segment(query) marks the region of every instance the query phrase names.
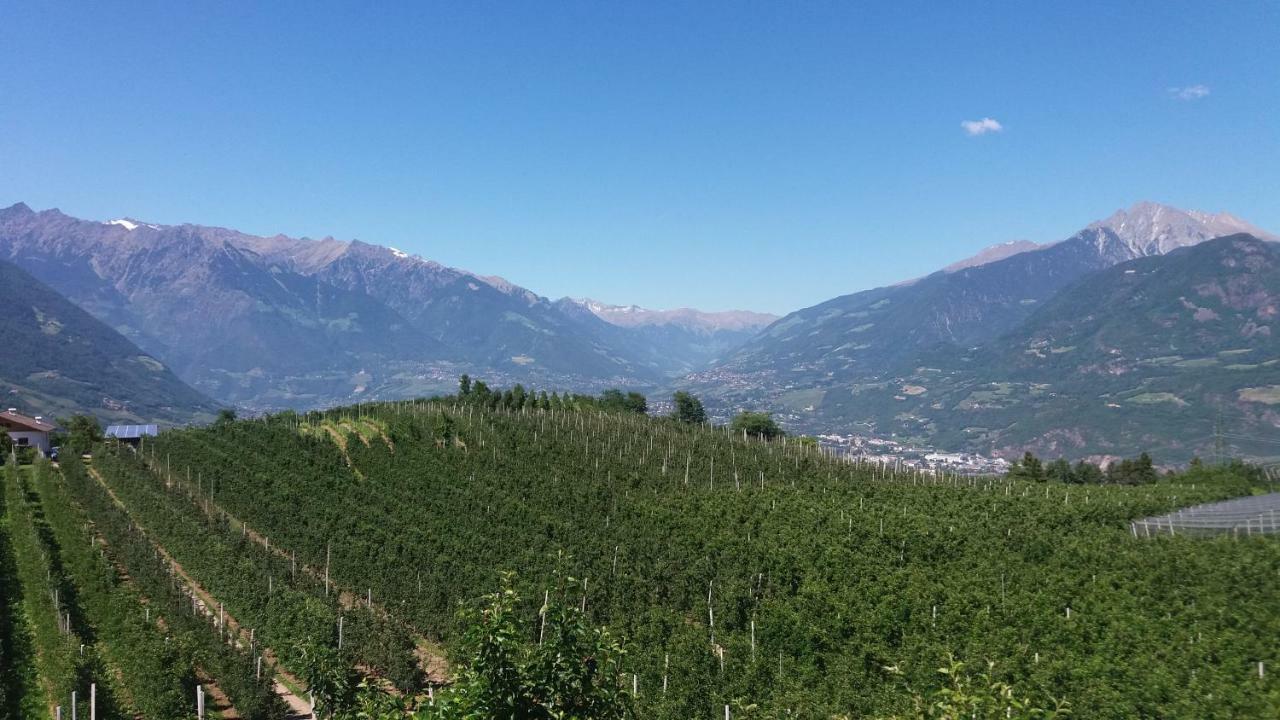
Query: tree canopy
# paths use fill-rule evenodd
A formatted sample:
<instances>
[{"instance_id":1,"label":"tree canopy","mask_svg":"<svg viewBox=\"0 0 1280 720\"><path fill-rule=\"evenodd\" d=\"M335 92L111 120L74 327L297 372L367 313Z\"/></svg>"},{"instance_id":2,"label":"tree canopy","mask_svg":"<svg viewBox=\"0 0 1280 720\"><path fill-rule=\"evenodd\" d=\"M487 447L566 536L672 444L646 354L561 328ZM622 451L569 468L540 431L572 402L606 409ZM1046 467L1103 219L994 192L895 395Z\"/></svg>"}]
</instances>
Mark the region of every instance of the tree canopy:
<instances>
[{"instance_id":1,"label":"tree canopy","mask_svg":"<svg viewBox=\"0 0 1280 720\"><path fill-rule=\"evenodd\" d=\"M731 430L738 435L744 433L751 437L761 437L765 439L773 439L786 434L776 423L771 414L763 412L744 411L735 416L731 424Z\"/></svg>"},{"instance_id":2,"label":"tree canopy","mask_svg":"<svg viewBox=\"0 0 1280 720\"><path fill-rule=\"evenodd\" d=\"M102 427L95 416L84 414L80 414L63 419L61 423L66 432L66 447L76 453L88 452L95 444L102 441L103 437Z\"/></svg>"},{"instance_id":3,"label":"tree canopy","mask_svg":"<svg viewBox=\"0 0 1280 720\"><path fill-rule=\"evenodd\" d=\"M692 424L700 424L706 422L707 418L705 409L701 401L690 393L683 391L679 391L673 394L673 417L679 421Z\"/></svg>"}]
</instances>

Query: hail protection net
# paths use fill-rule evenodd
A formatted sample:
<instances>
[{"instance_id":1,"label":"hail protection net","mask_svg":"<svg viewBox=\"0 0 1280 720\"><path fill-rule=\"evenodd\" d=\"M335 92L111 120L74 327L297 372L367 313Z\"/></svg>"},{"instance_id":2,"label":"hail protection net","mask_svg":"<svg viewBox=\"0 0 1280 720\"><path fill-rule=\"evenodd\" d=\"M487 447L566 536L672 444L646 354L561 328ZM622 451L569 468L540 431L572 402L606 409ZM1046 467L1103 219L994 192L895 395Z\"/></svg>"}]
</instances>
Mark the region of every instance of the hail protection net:
<instances>
[{"instance_id":1,"label":"hail protection net","mask_svg":"<svg viewBox=\"0 0 1280 720\"><path fill-rule=\"evenodd\" d=\"M1154 537L1162 535L1215 535L1225 533L1240 537L1280 533L1280 492L1264 495L1244 497L1185 508L1168 514L1146 518L1133 522L1131 528L1136 537Z\"/></svg>"}]
</instances>

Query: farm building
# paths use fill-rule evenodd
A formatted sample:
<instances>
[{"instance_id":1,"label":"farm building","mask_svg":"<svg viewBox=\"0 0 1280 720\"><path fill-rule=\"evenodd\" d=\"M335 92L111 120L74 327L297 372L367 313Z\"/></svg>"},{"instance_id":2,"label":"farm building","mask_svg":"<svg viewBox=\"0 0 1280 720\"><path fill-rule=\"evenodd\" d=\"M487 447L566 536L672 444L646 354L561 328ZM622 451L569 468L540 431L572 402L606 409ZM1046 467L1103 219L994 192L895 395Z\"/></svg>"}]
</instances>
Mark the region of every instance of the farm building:
<instances>
[{"instance_id":1,"label":"farm building","mask_svg":"<svg viewBox=\"0 0 1280 720\"><path fill-rule=\"evenodd\" d=\"M48 455L51 449L51 434L57 429L55 425L40 416L31 417L18 413L15 407L0 414L0 429L7 433L15 446L21 448L30 447L35 448L41 455Z\"/></svg>"},{"instance_id":2,"label":"farm building","mask_svg":"<svg viewBox=\"0 0 1280 720\"><path fill-rule=\"evenodd\" d=\"M112 438L129 445L138 446L144 437L154 437L158 435L158 426L154 424L146 425L110 425L105 432L105 437Z\"/></svg>"}]
</instances>

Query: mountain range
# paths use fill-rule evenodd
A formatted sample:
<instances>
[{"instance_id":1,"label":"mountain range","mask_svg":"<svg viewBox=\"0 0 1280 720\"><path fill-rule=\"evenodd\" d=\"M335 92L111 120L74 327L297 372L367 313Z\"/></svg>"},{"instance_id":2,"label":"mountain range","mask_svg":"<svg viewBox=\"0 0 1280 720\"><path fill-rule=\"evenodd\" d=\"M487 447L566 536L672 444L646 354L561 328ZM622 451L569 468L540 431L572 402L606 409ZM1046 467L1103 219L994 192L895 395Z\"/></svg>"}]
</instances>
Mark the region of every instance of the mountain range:
<instances>
[{"instance_id":1,"label":"mountain range","mask_svg":"<svg viewBox=\"0 0 1280 720\"><path fill-rule=\"evenodd\" d=\"M792 431L869 434L926 446L1013 455L1027 448L1073 456L1104 456L1151 448L1182 458L1222 440L1225 425L1241 444L1278 426L1275 369L1280 353L1271 343L1276 287L1276 236L1231 215L1204 213L1144 202L1088 225L1065 240L1044 244L1021 241L998 244L924 277L842 296L780 317L745 311L652 310L585 299L550 299L502 278L456 269L392 248L351 240L263 237L205 225L161 225L128 218L100 222L18 204L0 211L0 260L9 260L124 337L109 342L112 357L145 356L197 390L172 388L173 407L213 408L202 395L249 410L310 407L447 392L464 371L499 386L520 382L540 388L596 391L612 385L661 393L692 389L722 418L739 409L773 410ZM4 376L18 388L40 370ZM150 400L134 407L162 409Z\"/></svg>"},{"instance_id":2,"label":"mountain range","mask_svg":"<svg viewBox=\"0 0 1280 720\"><path fill-rule=\"evenodd\" d=\"M17 264L173 368L178 375L208 396L249 409L325 406L343 402L427 394L451 388L462 371L489 378L491 382L593 390L615 385L650 387L700 367L771 320L771 316L737 313L645 313L650 321L617 324L569 298L553 301L505 280L456 269L393 249L353 240L259 237L219 227L153 224L130 218L101 222L74 218L53 209L37 212L20 203L0 211L0 257Z\"/></svg>"},{"instance_id":3,"label":"mountain range","mask_svg":"<svg viewBox=\"0 0 1280 720\"><path fill-rule=\"evenodd\" d=\"M1206 279L1170 269L1156 275L1164 285L1136 288L1122 281L1120 294L1101 292L1120 266L1121 280L1155 266L1173 266L1198 258L1224 282L1243 283L1256 276L1266 291L1266 253L1243 241L1204 249L1240 254L1236 266L1180 252L1223 234L1269 242L1280 238L1229 215L1188 212L1152 203L1141 203L1088 226L1066 240L1009 254L985 253L989 261L962 262L917 280L840 297L783 317L717 365L688 377L684 386L713 397L725 408L764 407L781 413L794 426L814 430L851 429L923 444L1013 455L1023 447L1077 455L1121 452L1153 442L1132 433L1106 436L1113 423L1072 423L1069 410L1056 422L1045 416L1041 403L1022 403L1007 413L986 413L1002 402L986 397L989 392L1010 393L1014 369L1006 358L1023 358L1030 337L1070 336L1077 339L1033 350L1070 361L1084 353L1069 354L1063 347L1085 347L1091 322L1111 317L1108 327L1141 327L1167 347L1153 356L1137 332L1105 351L1137 362L1173 357L1203 368L1209 346L1224 352L1243 351L1237 329L1221 323L1196 327L1201 337L1196 348L1184 347L1191 335L1170 336L1171 329L1144 327L1139 312L1166 313L1169 298L1196 298ZM1080 379L1050 363L1035 380L1020 380L1026 388L1058 398L1055 405L1078 409L1096 404L1075 394L1076 404L1065 402L1058 386ZM1196 411L1212 420L1221 410L1240 423L1256 426L1257 413L1224 388L1218 397L1198 400ZM1255 344L1269 335L1270 292L1264 292L1258 312ZM1203 427L1195 435L1168 446L1182 456L1205 446ZM1248 374L1222 375L1241 387L1254 381ZM1144 411L1155 416L1171 409L1151 402ZM1145 373L1113 371L1134 381ZM1037 334L1051 318L1054 333ZM962 389L978 394L973 398L953 396ZM947 392L939 391L937 377L946 377ZM1250 351L1265 355L1270 350L1260 345Z\"/></svg>"}]
</instances>

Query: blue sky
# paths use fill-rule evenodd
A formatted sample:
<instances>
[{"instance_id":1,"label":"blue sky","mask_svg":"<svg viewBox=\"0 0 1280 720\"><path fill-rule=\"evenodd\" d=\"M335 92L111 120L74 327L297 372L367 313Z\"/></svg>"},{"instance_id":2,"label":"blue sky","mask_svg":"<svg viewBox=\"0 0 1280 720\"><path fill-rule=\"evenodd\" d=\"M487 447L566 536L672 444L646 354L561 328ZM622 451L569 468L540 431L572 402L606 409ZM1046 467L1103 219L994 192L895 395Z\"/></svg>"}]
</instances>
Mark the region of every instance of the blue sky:
<instances>
[{"instance_id":1,"label":"blue sky","mask_svg":"<svg viewBox=\"0 0 1280 720\"><path fill-rule=\"evenodd\" d=\"M990 244L1016 238L1054 240L1139 199L1232 212L1274 231L1280 224L1280 2L790 3L156 3L5 3L0 18L0 206L21 200L83 217L226 225L251 233L361 238L485 274L499 274L547 296L572 295L657 307L748 308L781 312L930 271ZM1003 129L971 136L961 124L986 118Z\"/></svg>"}]
</instances>

